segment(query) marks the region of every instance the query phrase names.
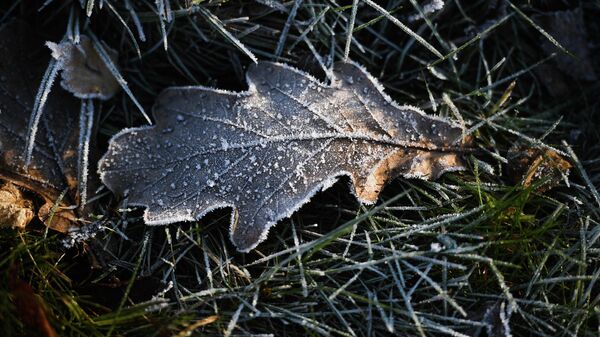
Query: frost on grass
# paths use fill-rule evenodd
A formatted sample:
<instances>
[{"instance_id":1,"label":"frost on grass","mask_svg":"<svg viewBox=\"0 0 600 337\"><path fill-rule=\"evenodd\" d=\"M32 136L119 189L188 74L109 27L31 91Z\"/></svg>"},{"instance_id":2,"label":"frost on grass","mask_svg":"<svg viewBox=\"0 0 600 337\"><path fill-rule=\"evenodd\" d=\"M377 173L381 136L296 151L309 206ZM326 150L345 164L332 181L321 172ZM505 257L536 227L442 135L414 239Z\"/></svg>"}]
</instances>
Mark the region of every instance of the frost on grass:
<instances>
[{"instance_id":1,"label":"frost on grass","mask_svg":"<svg viewBox=\"0 0 600 337\"><path fill-rule=\"evenodd\" d=\"M445 5L444 1L442 0L431 0L431 1L423 6L420 13L409 16L408 21L411 22L417 21L422 19L427 15L434 13L443 9Z\"/></svg>"},{"instance_id":2,"label":"frost on grass","mask_svg":"<svg viewBox=\"0 0 600 337\"><path fill-rule=\"evenodd\" d=\"M25 165L25 152L30 113L34 105L37 87L48 61L38 56L46 54L41 40L35 39L25 23L13 22L0 29L0 47L3 51L0 55L0 179L26 189L41 196L45 203L37 212L38 216L52 228L63 232L73 225L77 214L67 206L77 204L80 198L77 185L78 158L77 154L79 129L78 124L79 108L75 99L60 88L53 90L46 104L45 113L40 116L39 126L29 166ZM53 214L51 223L48 222L49 214Z\"/></svg>"},{"instance_id":3,"label":"frost on grass","mask_svg":"<svg viewBox=\"0 0 600 337\"><path fill-rule=\"evenodd\" d=\"M593 54L589 47L590 43L585 26L584 18L582 9L578 7L577 9L551 12L535 15L534 18L544 30L573 55L569 55L559 50L557 47L546 38L542 38L540 45L545 53L550 54L558 52L554 60L558 69L574 79L589 81L596 81L598 77L594 70L593 61Z\"/></svg>"},{"instance_id":4,"label":"frost on grass","mask_svg":"<svg viewBox=\"0 0 600 337\"><path fill-rule=\"evenodd\" d=\"M545 191L550 189L559 185L561 181L568 181L567 178L572 165L553 150L522 147L514 145L509 151L507 155L508 159L511 164L508 168L509 176L515 180L515 183L519 183L525 187L529 187L533 184L537 185L536 191Z\"/></svg>"},{"instance_id":5,"label":"frost on grass","mask_svg":"<svg viewBox=\"0 0 600 337\"><path fill-rule=\"evenodd\" d=\"M59 68L62 70L61 77L62 75L61 85L64 89L72 93L79 98L96 98L106 100L111 98L121 87L94 47L91 40L87 36L81 35L79 43L68 40L58 43L50 42L46 42L46 46L52 51L52 57L57 60ZM118 53L105 44L103 44L114 64L117 61Z\"/></svg>"},{"instance_id":6,"label":"frost on grass","mask_svg":"<svg viewBox=\"0 0 600 337\"><path fill-rule=\"evenodd\" d=\"M261 62L247 71L248 92L234 93L202 87L169 88L161 94L154 108L156 126L123 130L111 140L108 151L99 164L101 179L115 193L128 196L129 204L146 206L145 221L151 225L196 220L215 208L233 207L230 232L233 242L240 251L249 251L265 238L268 229L281 219L290 215L319 191L330 186L341 176L351 177L353 194L363 203L374 203L385 183L396 176L435 179L445 172L462 169L460 158L451 144L461 137L461 129L447 120L427 115L415 107L398 105L383 93L381 85L362 68L354 63L337 63L334 68L332 84L325 85L307 74L282 64Z\"/></svg>"},{"instance_id":7,"label":"frost on grass","mask_svg":"<svg viewBox=\"0 0 600 337\"><path fill-rule=\"evenodd\" d=\"M552 42L542 35L539 44L543 51L549 55L556 53L551 62L542 64L535 69L539 79L550 94L560 97L567 97L573 90L578 91L577 86L572 85L573 80L591 83L598 79L593 63L594 57L590 48L591 44L587 33L582 9L578 8L573 10L557 11L535 15L531 18L556 41ZM572 54L572 56L558 49L554 43L558 43Z\"/></svg>"}]
</instances>

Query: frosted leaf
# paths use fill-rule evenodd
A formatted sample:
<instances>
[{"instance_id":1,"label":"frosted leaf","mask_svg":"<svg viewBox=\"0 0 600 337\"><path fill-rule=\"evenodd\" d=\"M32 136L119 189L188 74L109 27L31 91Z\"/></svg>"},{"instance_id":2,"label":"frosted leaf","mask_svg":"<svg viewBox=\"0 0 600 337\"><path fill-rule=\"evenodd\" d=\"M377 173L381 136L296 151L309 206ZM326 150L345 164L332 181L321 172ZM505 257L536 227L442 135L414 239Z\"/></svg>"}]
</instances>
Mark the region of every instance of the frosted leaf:
<instances>
[{"instance_id":1,"label":"frosted leaf","mask_svg":"<svg viewBox=\"0 0 600 337\"><path fill-rule=\"evenodd\" d=\"M519 183L525 187L529 187L534 183L536 186L536 190L542 192L553 188L559 185L562 180L566 179L572 166L570 163L553 150L532 148L518 145L514 145L507 153L507 158L511 164L507 168L508 176L513 179L515 183Z\"/></svg>"},{"instance_id":2,"label":"frosted leaf","mask_svg":"<svg viewBox=\"0 0 600 337\"><path fill-rule=\"evenodd\" d=\"M593 82L598 80L598 76L594 68L595 54L590 47L592 42L588 37L582 9L548 12L532 16L533 20L552 37L556 40L553 44L545 37L541 36L539 45L544 52L549 55L556 53L551 62L544 63L534 69L538 78L551 95L565 98L575 91L579 90L578 85L574 85L573 80ZM567 54L556 47L555 43L559 44L573 55Z\"/></svg>"},{"instance_id":3,"label":"frosted leaf","mask_svg":"<svg viewBox=\"0 0 600 337\"><path fill-rule=\"evenodd\" d=\"M594 55L590 48L582 9L579 7L573 10L549 12L532 16L536 20L543 29L567 50L574 55L569 55L561 51L552 43L543 37L540 46L546 54L558 53L553 59L558 69L574 79L589 81L596 81L598 77L594 70L593 61Z\"/></svg>"},{"instance_id":4,"label":"frosted leaf","mask_svg":"<svg viewBox=\"0 0 600 337\"><path fill-rule=\"evenodd\" d=\"M49 95L44 114L42 114L30 164L26 169L24 156L29 117L34 105L37 87L49 60L39 56L48 53L43 48L43 41L35 39L27 26L18 22L13 22L0 28L0 47L3 51L0 55L0 179L29 190L41 196L46 203L36 212L43 221L63 191L67 191L59 206L70 206L78 203L80 198L78 191L78 170L79 106L77 100L60 88L55 87ZM63 232L73 225L76 216L73 210L59 207L49 227Z\"/></svg>"},{"instance_id":5,"label":"frosted leaf","mask_svg":"<svg viewBox=\"0 0 600 337\"><path fill-rule=\"evenodd\" d=\"M46 46L52 51L52 57L58 61L61 71L61 86L66 90L72 93L79 98L97 98L105 100L110 99L119 89L120 85L106 65L94 47L91 40L87 36L82 35L78 44L74 43L73 41L67 40L60 43L46 42ZM117 63L118 52L104 44L104 47L115 64Z\"/></svg>"},{"instance_id":6,"label":"frosted leaf","mask_svg":"<svg viewBox=\"0 0 600 337\"><path fill-rule=\"evenodd\" d=\"M230 232L233 242L240 251L249 251L265 238L268 229L281 219L289 216L323 188L330 186L342 176L350 176L354 193L361 202L374 204L385 182L399 175L424 179L437 178L444 172L462 169L461 161L449 145L461 137L461 129L447 120L427 115L415 107L398 105L385 95L380 84L361 67L353 63L337 63L334 68L332 84L325 85L307 74L283 64L260 62L247 71L248 92L235 93L203 87L179 87L166 89L158 98L154 108L156 126L127 129L114 136L99 166L102 181L117 194L127 194L129 203L147 207L144 217L147 224L156 225L198 219L215 208L233 207ZM183 185L184 180L196 183ZM176 191L169 187L175 183Z\"/></svg>"},{"instance_id":7,"label":"frosted leaf","mask_svg":"<svg viewBox=\"0 0 600 337\"><path fill-rule=\"evenodd\" d=\"M442 0L431 0L431 1L423 6L421 10L421 13L415 14L412 15L408 17L408 21L411 22L417 21L422 19L425 17L422 15L428 15L434 13L443 9L445 5L444 1Z\"/></svg>"}]
</instances>

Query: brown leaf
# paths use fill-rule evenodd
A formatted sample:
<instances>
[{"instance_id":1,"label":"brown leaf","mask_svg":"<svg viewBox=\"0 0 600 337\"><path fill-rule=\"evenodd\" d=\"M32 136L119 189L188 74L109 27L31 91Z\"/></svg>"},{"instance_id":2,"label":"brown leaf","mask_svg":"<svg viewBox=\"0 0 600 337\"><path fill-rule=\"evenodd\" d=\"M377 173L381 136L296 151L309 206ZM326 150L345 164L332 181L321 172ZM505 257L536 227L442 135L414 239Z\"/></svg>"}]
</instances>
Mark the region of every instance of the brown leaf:
<instances>
[{"instance_id":1,"label":"brown leaf","mask_svg":"<svg viewBox=\"0 0 600 337\"><path fill-rule=\"evenodd\" d=\"M584 21L582 9L577 7L576 9L543 13L532 17L543 29L560 43L565 49L572 53L572 56L562 52L553 44L545 38L542 38L541 45L544 52L548 54L558 53L553 59L553 63L545 65L537 70L539 77L551 94L558 96L567 96L572 89L568 83L568 79L572 79L584 81L596 81L598 77L594 69L592 62L592 54L588 46L589 43Z\"/></svg>"},{"instance_id":2,"label":"brown leaf","mask_svg":"<svg viewBox=\"0 0 600 337\"><path fill-rule=\"evenodd\" d=\"M30 284L18 279L17 274L18 276L17 268L13 266L9 278L9 287L11 291L11 297L17 311L20 320L29 330L38 332L38 336L45 337L58 337L57 333L48 320L43 300L36 294Z\"/></svg>"},{"instance_id":3,"label":"brown leaf","mask_svg":"<svg viewBox=\"0 0 600 337\"><path fill-rule=\"evenodd\" d=\"M57 60L62 71L61 75L62 77L61 86L66 90L72 93L77 97L82 98L97 98L105 100L110 99L120 88L119 84L99 55L89 38L81 34L79 44L69 40L59 43L45 42L52 52L52 56ZM110 48L102 42L113 63L117 63L118 54L114 49Z\"/></svg>"},{"instance_id":4,"label":"brown leaf","mask_svg":"<svg viewBox=\"0 0 600 337\"><path fill-rule=\"evenodd\" d=\"M29 223L33 217L34 213L32 202L24 197L21 191L14 185L10 183L0 185L0 227L24 228Z\"/></svg>"},{"instance_id":5,"label":"brown leaf","mask_svg":"<svg viewBox=\"0 0 600 337\"><path fill-rule=\"evenodd\" d=\"M435 179L445 172L463 168L454 145L461 140L461 129L447 120L427 115L415 107L398 105L383 93L381 85L361 67L353 63L337 63L334 69L334 82L330 85L323 84L307 74L283 64L262 62L248 69L247 78L249 88L248 92L235 93L202 87L170 88L161 94L154 108L156 126L124 130L111 140L108 152L99 163L100 178L115 193L128 195L129 203L147 207L144 217L147 224L164 224L197 219L213 209L227 207L234 208L231 220L231 237L240 251L251 250L264 239L269 228L298 209L317 192L330 186L342 176L350 176L355 195L363 203L375 203L384 184L399 175L414 178Z\"/></svg>"},{"instance_id":6,"label":"brown leaf","mask_svg":"<svg viewBox=\"0 0 600 337\"><path fill-rule=\"evenodd\" d=\"M564 176L567 176L572 165L554 151L546 149L530 148L519 147L515 146L508 152L508 158L511 164L509 167L509 174L517 182L521 183L524 187L528 187L541 179L547 180L536 189L541 192L546 191L558 185Z\"/></svg>"},{"instance_id":7,"label":"brown leaf","mask_svg":"<svg viewBox=\"0 0 600 337\"><path fill-rule=\"evenodd\" d=\"M70 228L77 225L77 216L72 208L62 208L52 203L45 203L38 211L38 217L49 227L60 232L66 233Z\"/></svg>"},{"instance_id":8,"label":"brown leaf","mask_svg":"<svg viewBox=\"0 0 600 337\"><path fill-rule=\"evenodd\" d=\"M25 167L26 134L29 127L29 117L31 113L40 81L48 63L49 55L41 40L36 39L28 27L22 22L12 22L0 28L0 68L0 179L27 189L41 196L46 204L42 209L49 210L59 198L64 191L68 191L57 208L63 218L76 219L72 206L79 204L78 179L79 108L76 100L69 94L60 88L55 86L49 96L41 119L30 166ZM53 221L49 227L63 231L68 227L60 221Z\"/></svg>"}]
</instances>

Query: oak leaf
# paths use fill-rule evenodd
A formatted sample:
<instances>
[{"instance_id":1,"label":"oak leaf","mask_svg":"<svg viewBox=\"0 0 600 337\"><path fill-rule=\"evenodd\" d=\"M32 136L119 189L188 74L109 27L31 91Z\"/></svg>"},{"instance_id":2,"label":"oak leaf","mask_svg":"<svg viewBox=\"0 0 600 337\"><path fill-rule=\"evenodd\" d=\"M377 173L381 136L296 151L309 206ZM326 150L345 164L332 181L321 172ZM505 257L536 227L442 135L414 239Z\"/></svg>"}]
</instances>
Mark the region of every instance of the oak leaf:
<instances>
[{"instance_id":1,"label":"oak leaf","mask_svg":"<svg viewBox=\"0 0 600 337\"><path fill-rule=\"evenodd\" d=\"M39 127L30 165L25 166L26 139L29 123L29 118L34 105L39 84L49 60L48 52L43 46L43 41L36 38L32 31L25 23L14 21L0 28L0 75L0 179L40 195L45 204L41 206L37 213L41 220L53 229L64 232L76 224L77 215L73 205L78 205L80 198L78 187L79 105L72 96L60 88L54 88L47 99L44 112L40 118ZM15 206L24 201L15 200L12 202Z\"/></svg>"},{"instance_id":2,"label":"oak leaf","mask_svg":"<svg viewBox=\"0 0 600 337\"><path fill-rule=\"evenodd\" d=\"M211 210L228 207L233 208L230 232L232 240L240 251L249 251L265 238L269 228L298 209L319 191L328 188L342 176L350 177L354 194L362 203L374 203L385 183L399 175L426 179L439 177L443 172L463 169L455 144L461 142L461 129L446 119L430 116L415 107L397 104L384 94L381 85L361 67L351 62L337 63L333 70L334 80L328 86L305 73L283 64L260 62L247 71L248 91L237 93L203 87L179 87L166 89L158 98L153 111L157 126L126 129L114 136L105 155L99 164L99 172L105 185L115 193L128 196L129 204L147 207L144 217L147 224L155 225L199 219Z\"/></svg>"},{"instance_id":3,"label":"oak leaf","mask_svg":"<svg viewBox=\"0 0 600 337\"><path fill-rule=\"evenodd\" d=\"M90 38L82 34L78 43L68 40L57 43L47 41L46 45L52 52L52 57L56 59L61 70L61 86L66 90L72 93L79 98L96 98L104 100L110 99L120 89L120 85L104 62L95 48ZM103 42L103 47L107 52L113 63L117 63L118 53Z\"/></svg>"}]
</instances>

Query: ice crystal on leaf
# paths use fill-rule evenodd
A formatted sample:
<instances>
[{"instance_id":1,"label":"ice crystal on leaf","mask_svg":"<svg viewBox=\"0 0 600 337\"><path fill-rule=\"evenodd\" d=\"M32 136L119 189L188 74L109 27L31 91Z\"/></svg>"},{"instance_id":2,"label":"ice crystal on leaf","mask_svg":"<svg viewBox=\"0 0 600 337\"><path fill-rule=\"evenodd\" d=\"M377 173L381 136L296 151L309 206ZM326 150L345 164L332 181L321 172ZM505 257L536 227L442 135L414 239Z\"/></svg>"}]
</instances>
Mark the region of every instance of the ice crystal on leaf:
<instances>
[{"instance_id":1,"label":"ice crystal on leaf","mask_svg":"<svg viewBox=\"0 0 600 337\"><path fill-rule=\"evenodd\" d=\"M120 87L120 85L95 49L89 37L82 35L78 44L68 40L62 42L58 44L50 41L46 42L47 47L52 51L52 57L57 60L59 66L62 71L62 77L61 86L66 90L72 93L79 98L96 98L104 100L111 99ZM105 48L113 62L116 63L118 53L114 50L103 43Z\"/></svg>"},{"instance_id":2,"label":"ice crystal on leaf","mask_svg":"<svg viewBox=\"0 0 600 337\"><path fill-rule=\"evenodd\" d=\"M30 128L29 117L36 100L36 86L40 81L48 60L40 56L48 53L43 48L43 42L36 37L25 23L14 21L0 28L0 46L3 51L0 55L0 179L28 190L42 197L45 203L37 212L39 217L51 228L64 232L77 224L76 218L87 213L81 201L85 198L85 189L80 189L80 170L78 145L80 136L79 123L79 107L76 99L60 88L55 88L47 98L45 113L39 116L39 126L28 166L25 154L27 134ZM78 213L72 208L76 205L81 206ZM16 197L11 203L18 204L20 197ZM18 194L10 193L14 197Z\"/></svg>"},{"instance_id":3,"label":"ice crystal on leaf","mask_svg":"<svg viewBox=\"0 0 600 337\"><path fill-rule=\"evenodd\" d=\"M240 251L249 251L265 238L269 228L298 209L319 191L330 186L341 176L350 176L354 193L362 203L374 203L385 183L398 175L426 179L439 177L443 172L463 169L454 145L461 137L461 129L447 120L427 115L415 107L398 105L385 95L380 84L361 67L351 62L340 62L335 65L332 84L326 85L307 74L283 64L260 62L247 71L248 91L236 93L202 87L177 87L164 90L154 107L155 126L123 130L111 140L108 151L99 164L99 172L104 183L117 194L127 194L129 203L147 207L144 218L148 225L157 225L198 219L215 208L232 207L231 238Z\"/></svg>"}]
</instances>

